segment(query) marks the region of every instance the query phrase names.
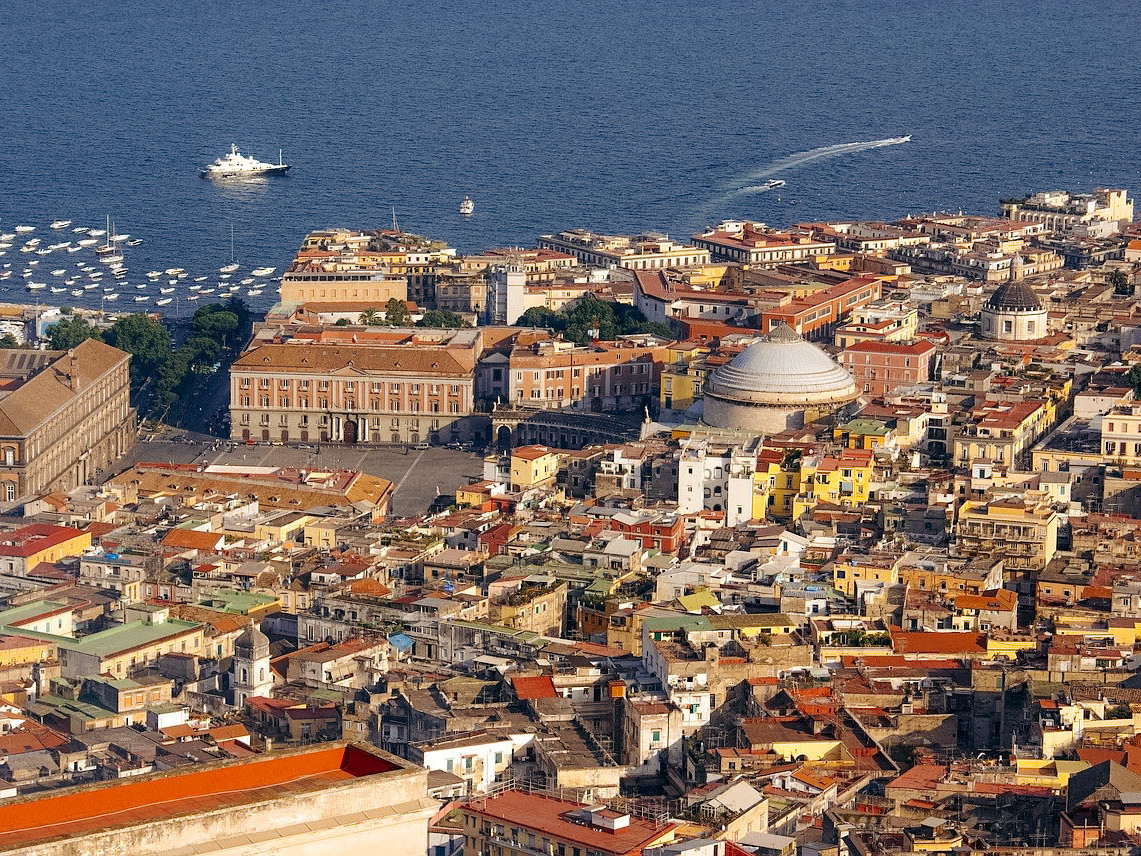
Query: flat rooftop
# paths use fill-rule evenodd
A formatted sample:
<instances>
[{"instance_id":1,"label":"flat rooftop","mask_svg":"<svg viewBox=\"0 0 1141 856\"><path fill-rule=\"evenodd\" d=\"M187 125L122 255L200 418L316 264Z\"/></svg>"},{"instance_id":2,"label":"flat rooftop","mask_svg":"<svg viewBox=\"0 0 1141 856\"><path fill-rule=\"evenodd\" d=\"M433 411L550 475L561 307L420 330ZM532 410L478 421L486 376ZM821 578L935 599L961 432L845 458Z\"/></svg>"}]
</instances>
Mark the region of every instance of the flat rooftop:
<instances>
[{"instance_id":1,"label":"flat rooftop","mask_svg":"<svg viewBox=\"0 0 1141 856\"><path fill-rule=\"evenodd\" d=\"M333 744L327 748L280 752L132 778L85 785L43 795L39 794L15 799L0 805L0 850L8 850L59 838L72 838L103 831L168 820L228 808L237 808L282 797L323 790L337 783L401 769L386 758L355 745Z\"/></svg>"}]
</instances>

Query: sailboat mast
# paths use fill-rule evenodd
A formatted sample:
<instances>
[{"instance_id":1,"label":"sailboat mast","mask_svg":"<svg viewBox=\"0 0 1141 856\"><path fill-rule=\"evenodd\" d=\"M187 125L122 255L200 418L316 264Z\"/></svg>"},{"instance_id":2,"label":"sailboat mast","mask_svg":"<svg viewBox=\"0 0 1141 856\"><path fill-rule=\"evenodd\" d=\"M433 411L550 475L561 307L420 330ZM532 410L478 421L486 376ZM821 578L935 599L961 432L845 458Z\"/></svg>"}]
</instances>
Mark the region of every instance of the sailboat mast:
<instances>
[{"instance_id":1,"label":"sailboat mast","mask_svg":"<svg viewBox=\"0 0 1141 856\"><path fill-rule=\"evenodd\" d=\"M231 229L231 263L233 263L235 254L234 241L234 227L232 224Z\"/></svg>"}]
</instances>

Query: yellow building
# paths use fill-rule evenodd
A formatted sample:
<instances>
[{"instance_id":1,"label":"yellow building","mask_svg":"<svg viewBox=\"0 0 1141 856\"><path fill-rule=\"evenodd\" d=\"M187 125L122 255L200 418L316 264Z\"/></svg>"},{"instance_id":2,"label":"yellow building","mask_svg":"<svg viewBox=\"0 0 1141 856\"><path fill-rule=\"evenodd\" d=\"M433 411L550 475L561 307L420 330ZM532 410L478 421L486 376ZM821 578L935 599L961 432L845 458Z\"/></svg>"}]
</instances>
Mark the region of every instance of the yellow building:
<instances>
[{"instance_id":1,"label":"yellow building","mask_svg":"<svg viewBox=\"0 0 1141 856\"><path fill-rule=\"evenodd\" d=\"M1088 761L1027 758L1017 758L1016 763L1016 783L1020 785L1046 787L1060 793L1064 791L1071 776L1092 766Z\"/></svg>"},{"instance_id":2,"label":"yellow building","mask_svg":"<svg viewBox=\"0 0 1141 856\"><path fill-rule=\"evenodd\" d=\"M24 576L41 563L53 564L64 558L78 556L91 547L91 533L70 527L47 524L32 524L4 533L0 533L0 571L17 576Z\"/></svg>"},{"instance_id":3,"label":"yellow building","mask_svg":"<svg viewBox=\"0 0 1141 856\"><path fill-rule=\"evenodd\" d=\"M870 497L874 469L873 454L870 450L844 448L834 455L824 454L805 455L797 451L762 450L754 478L753 519L798 519L821 502L847 507L855 507L867 502Z\"/></svg>"},{"instance_id":4,"label":"yellow building","mask_svg":"<svg viewBox=\"0 0 1141 856\"><path fill-rule=\"evenodd\" d=\"M558 452L544 446L532 445L517 448L512 451L510 458L510 475L511 491L522 491L542 487L549 487L554 484L558 471Z\"/></svg>"},{"instance_id":5,"label":"yellow building","mask_svg":"<svg viewBox=\"0 0 1141 856\"><path fill-rule=\"evenodd\" d=\"M834 341L839 348L845 348L862 341L909 342L915 339L918 329L918 308L896 303L885 305L874 304L854 309L849 321L836 329Z\"/></svg>"},{"instance_id":6,"label":"yellow building","mask_svg":"<svg viewBox=\"0 0 1141 856\"><path fill-rule=\"evenodd\" d=\"M1007 571L1024 571L1043 570L1056 554L1059 516L1045 503L1028 504L1019 500L995 500L987 502L966 501L960 508L956 525L957 543L962 554L970 556L1002 553Z\"/></svg>"},{"instance_id":7,"label":"yellow building","mask_svg":"<svg viewBox=\"0 0 1141 856\"><path fill-rule=\"evenodd\" d=\"M855 595L857 582L883 583L885 585L896 585L899 581L899 566L901 557L893 553L844 553L833 565L833 587L850 597Z\"/></svg>"},{"instance_id":8,"label":"yellow building","mask_svg":"<svg viewBox=\"0 0 1141 856\"><path fill-rule=\"evenodd\" d=\"M667 347L666 361L662 368L660 380L660 407L664 410L686 410L701 398L704 381L709 369L706 360L710 352L707 346L696 342L675 342Z\"/></svg>"},{"instance_id":9,"label":"yellow building","mask_svg":"<svg viewBox=\"0 0 1141 856\"><path fill-rule=\"evenodd\" d=\"M127 622L76 640L62 638L58 640L62 676L68 678L79 678L90 675L104 674L117 678L128 677L139 671L153 666L161 655L173 653L203 656L204 627L200 624L169 618L166 610L154 609L140 619Z\"/></svg>"},{"instance_id":10,"label":"yellow building","mask_svg":"<svg viewBox=\"0 0 1141 856\"><path fill-rule=\"evenodd\" d=\"M56 643L50 641L17 635L0 634L0 668L4 668L42 663L47 663L55 661L58 655Z\"/></svg>"}]
</instances>

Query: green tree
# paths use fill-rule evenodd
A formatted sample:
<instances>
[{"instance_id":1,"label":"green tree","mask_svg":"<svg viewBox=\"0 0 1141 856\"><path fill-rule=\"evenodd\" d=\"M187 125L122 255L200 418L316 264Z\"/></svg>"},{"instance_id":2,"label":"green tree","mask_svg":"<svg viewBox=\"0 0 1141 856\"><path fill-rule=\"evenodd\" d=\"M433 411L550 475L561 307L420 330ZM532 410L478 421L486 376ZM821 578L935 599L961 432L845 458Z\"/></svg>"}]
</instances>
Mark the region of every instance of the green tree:
<instances>
[{"instance_id":1,"label":"green tree","mask_svg":"<svg viewBox=\"0 0 1141 856\"><path fill-rule=\"evenodd\" d=\"M551 329L556 332L561 332L566 329L567 323L566 317L545 307L530 307L516 321L517 326Z\"/></svg>"},{"instance_id":2,"label":"green tree","mask_svg":"<svg viewBox=\"0 0 1141 856\"><path fill-rule=\"evenodd\" d=\"M416 326L430 328L464 328L470 326L459 314L446 310L431 309L424 312L420 320L416 322Z\"/></svg>"},{"instance_id":3,"label":"green tree","mask_svg":"<svg viewBox=\"0 0 1141 856\"><path fill-rule=\"evenodd\" d=\"M157 368L167 360L171 352L171 337L166 327L143 314L133 314L119 318L107 331L104 338L110 344L132 355L131 373L136 385L140 385L143 380L154 375Z\"/></svg>"},{"instance_id":4,"label":"green tree","mask_svg":"<svg viewBox=\"0 0 1141 856\"><path fill-rule=\"evenodd\" d=\"M50 348L54 350L66 350L75 347L83 341L90 338L97 339L101 338L99 330L85 319L77 315L69 318L65 318L48 328L48 333Z\"/></svg>"},{"instance_id":5,"label":"green tree","mask_svg":"<svg viewBox=\"0 0 1141 856\"><path fill-rule=\"evenodd\" d=\"M1106 279L1107 284L1113 286L1115 295L1127 296L1134 294L1134 289L1130 282L1128 275L1120 269L1114 269L1108 275Z\"/></svg>"},{"instance_id":6,"label":"green tree","mask_svg":"<svg viewBox=\"0 0 1141 856\"><path fill-rule=\"evenodd\" d=\"M239 328L239 319L236 314L227 310L219 303L200 308L194 315L191 322L191 330L193 335L211 338L218 342L222 347L228 347Z\"/></svg>"},{"instance_id":7,"label":"green tree","mask_svg":"<svg viewBox=\"0 0 1141 856\"><path fill-rule=\"evenodd\" d=\"M20 348L21 346L17 339L10 333L5 333L0 338L0 349L13 349Z\"/></svg>"},{"instance_id":8,"label":"green tree","mask_svg":"<svg viewBox=\"0 0 1141 856\"><path fill-rule=\"evenodd\" d=\"M183 348L187 349L189 357L189 364L191 368L198 370L209 368L217 361L222 349L220 343L213 339L205 336L193 336L186 341Z\"/></svg>"},{"instance_id":9,"label":"green tree","mask_svg":"<svg viewBox=\"0 0 1141 856\"><path fill-rule=\"evenodd\" d=\"M358 323L362 325L371 326L377 326L382 325L384 321L379 311L376 308L370 307L362 311L358 317Z\"/></svg>"},{"instance_id":10,"label":"green tree","mask_svg":"<svg viewBox=\"0 0 1141 856\"><path fill-rule=\"evenodd\" d=\"M334 326L349 326L350 323L348 319L342 317L335 322Z\"/></svg>"},{"instance_id":11,"label":"green tree","mask_svg":"<svg viewBox=\"0 0 1141 856\"><path fill-rule=\"evenodd\" d=\"M1137 395L1141 396L1141 362L1133 365L1129 371L1127 376Z\"/></svg>"},{"instance_id":12,"label":"green tree","mask_svg":"<svg viewBox=\"0 0 1141 856\"><path fill-rule=\"evenodd\" d=\"M395 298L390 298L387 302L385 308L385 321L392 326L408 326L412 321L405 302Z\"/></svg>"}]
</instances>

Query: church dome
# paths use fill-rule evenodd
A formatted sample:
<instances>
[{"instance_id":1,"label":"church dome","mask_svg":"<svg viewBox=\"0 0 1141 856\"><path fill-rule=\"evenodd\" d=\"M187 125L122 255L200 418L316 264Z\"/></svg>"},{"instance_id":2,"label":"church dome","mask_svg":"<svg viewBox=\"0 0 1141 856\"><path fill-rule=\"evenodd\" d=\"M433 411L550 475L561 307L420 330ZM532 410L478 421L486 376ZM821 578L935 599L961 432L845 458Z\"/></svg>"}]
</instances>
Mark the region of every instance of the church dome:
<instances>
[{"instance_id":1,"label":"church dome","mask_svg":"<svg viewBox=\"0 0 1141 856\"><path fill-rule=\"evenodd\" d=\"M1014 280L1003 284L992 294L985 304L987 309L997 312L1014 312L1037 311L1045 308L1041 298L1028 286L1020 280Z\"/></svg>"},{"instance_id":2,"label":"church dome","mask_svg":"<svg viewBox=\"0 0 1141 856\"><path fill-rule=\"evenodd\" d=\"M782 324L759 341L751 345L727 364L713 371L705 387L706 393L717 397L747 404L777 406L791 406L848 402L858 396L852 376L818 347L805 340L788 325Z\"/></svg>"},{"instance_id":3,"label":"church dome","mask_svg":"<svg viewBox=\"0 0 1141 856\"><path fill-rule=\"evenodd\" d=\"M234 641L235 654L246 659L259 659L269 656L270 639L255 625L251 623Z\"/></svg>"}]
</instances>

